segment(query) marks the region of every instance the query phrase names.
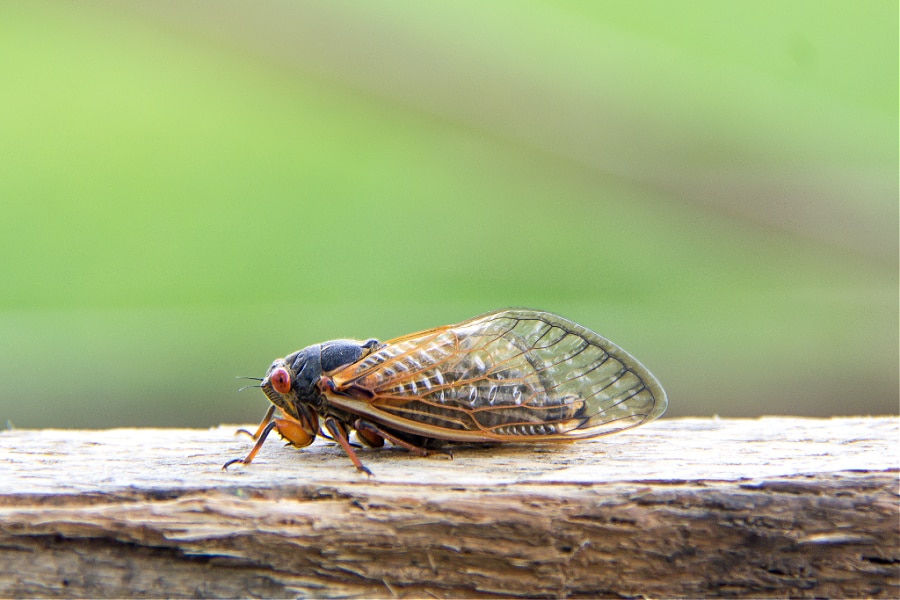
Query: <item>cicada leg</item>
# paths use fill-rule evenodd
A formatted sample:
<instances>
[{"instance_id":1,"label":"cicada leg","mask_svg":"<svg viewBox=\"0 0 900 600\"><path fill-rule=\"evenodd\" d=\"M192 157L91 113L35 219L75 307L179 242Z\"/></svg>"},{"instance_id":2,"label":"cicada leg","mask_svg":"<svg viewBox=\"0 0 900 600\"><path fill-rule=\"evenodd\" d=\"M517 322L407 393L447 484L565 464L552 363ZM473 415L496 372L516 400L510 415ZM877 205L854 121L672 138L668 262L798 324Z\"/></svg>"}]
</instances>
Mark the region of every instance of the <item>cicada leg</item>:
<instances>
[{"instance_id":1,"label":"cicada leg","mask_svg":"<svg viewBox=\"0 0 900 600\"><path fill-rule=\"evenodd\" d=\"M305 447L312 443L314 438L307 433L302 424L298 421L285 415L286 418L276 418L264 422L258 432L257 440L253 447L246 457L242 459L234 459L225 463L222 468L225 469L232 464L239 463L247 465L251 463L273 429L277 429L278 433L292 444L298 447ZM267 414L267 418L271 418L271 414Z\"/></svg>"},{"instance_id":2,"label":"cicada leg","mask_svg":"<svg viewBox=\"0 0 900 600\"><path fill-rule=\"evenodd\" d=\"M269 423L277 407L273 404L269 406L269 407L256 432L252 434L245 429L240 429L236 431L236 434L245 434L251 437L255 440L258 440L263 431Z\"/></svg>"},{"instance_id":3,"label":"cicada leg","mask_svg":"<svg viewBox=\"0 0 900 600\"><path fill-rule=\"evenodd\" d=\"M240 463L245 465L250 464L262 446L272 429L277 426L277 420L271 420L265 425L258 438L254 446L245 458L241 459L234 459L227 462L222 466L223 471L233 464Z\"/></svg>"},{"instance_id":4,"label":"cicada leg","mask_svg":"<svg viewBox=\"0 0 900 600\"><path fill-rule=\"evenodd\" d=\"M361 419L357 419L354 423L354 428L361 437L363 439L367 441L371 438L376 438L382 440L378 446L383 445L383 440L387 439L393 444L401 447L419 456L424 457L436 452L447 455L452 459L452 453L446 450L432 450L418 446L400 438L384 430L372 422Z\"/></svg>"},{"instance_id":5,"label":"cicada leg","mask_svg":"<svg viewBox=\"0 0 900 600\"><path fill-rule=\"evenodd\" d=\"M370 476L374 476L372 472L362 464L348 440L347 433L345 427L333 417L327 417L323 424L333 437L342 447L356 468L360 471L365 473Z\"/></svg>"}]
</instances>

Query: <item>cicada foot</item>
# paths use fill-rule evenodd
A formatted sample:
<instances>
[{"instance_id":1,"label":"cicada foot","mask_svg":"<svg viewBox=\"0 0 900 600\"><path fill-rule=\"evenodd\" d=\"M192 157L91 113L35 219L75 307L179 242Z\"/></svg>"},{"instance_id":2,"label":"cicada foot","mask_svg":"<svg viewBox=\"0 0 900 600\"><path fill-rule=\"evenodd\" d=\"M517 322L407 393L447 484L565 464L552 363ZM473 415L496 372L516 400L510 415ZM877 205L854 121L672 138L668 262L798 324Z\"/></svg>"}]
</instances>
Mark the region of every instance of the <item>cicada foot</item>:
<instances>
[{"instance_id":1,"label":"cicada foot","mask_svg":"<svg viewBox=\"0 0 900 600\"><path fill-rule=\"evenodd\" d=\"M304 447L309 445L313 440L313 436L311 436L300 422L293 419L289 419L275 418L265 423L260 429L256 438L256 442L250 452L245 458L232 460L223 465L223 470L234 463L241 463L245 465L249 465L259 451L273 429L277 429L280 435L292 445L299 447Z\"/></svg>"},{"instance_id":2,"label":"cicada foot","mask_svg":"<svg viewBox=\"0 0 900 600\"><path fill-rule=\"evenodd\" d=\"M338 442L344 450L358 471L362 472L371 477L375 475L366 467L361 462L352 446L349 442L346 429L343 424L338 421L333 417L327 417L324 422L325 427L329 432L334 440Z\"/></svg>"},{"instance_id":3,"label":"cicada foot","mask_svg":"<svg viewBox=\"0 0 900 600\"><path fill-rule=\"evenodd\" d=\"M223 465L222 469L225 470L232 465L238 463L249 465L261 448L269 434L277 425L279 419L268 421L262 429L253 447L246 457L242 459L234 459L227 462Z\"/></svg>"},{"instance_id":4,"label":"cicada foot","mask_svg":"<svg viewBox=\"0 0 900 600\"><path fill-rule=\"evenodd\" d=\"M447 449L439 448L435 449L429 450L429 456L436 455L445 457L449 460L453 460L453 453Z\"/></svg>"},{"instance_id":5,"label":"cicada foot","mask_svg":"<svg viewBox=\"0 0 900 600\"><path fill-rule=\"evenodd\" d=\"M449 460L453 460L454 457L452 452L448 449L442 448L430 448L426 449L424 455L429 457L436 456L447 458Z\"/></svg>"}]
</instances>

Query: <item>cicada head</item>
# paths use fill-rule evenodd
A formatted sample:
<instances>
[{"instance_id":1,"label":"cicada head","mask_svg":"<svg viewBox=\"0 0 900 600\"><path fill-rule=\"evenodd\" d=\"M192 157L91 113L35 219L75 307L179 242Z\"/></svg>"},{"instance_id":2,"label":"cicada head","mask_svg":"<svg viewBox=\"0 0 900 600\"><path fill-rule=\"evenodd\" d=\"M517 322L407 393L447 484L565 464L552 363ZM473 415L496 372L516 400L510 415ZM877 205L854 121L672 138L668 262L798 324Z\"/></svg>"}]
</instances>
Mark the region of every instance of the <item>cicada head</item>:
<instances>
[{"instance_id":1,"label":"cicada head","mask_svg":"<svg viewBox=\"0 0 900 600\"><path fill-rule=\"evenodd\" d=\"M268 399L284 413L298 422L311 441L315 438L318 432L318 420L316 407L320 402L315 385L321 375L318 344L296 352L284 358L276 359L271 365L260 385Z\"/></svg>"}]
</instances>

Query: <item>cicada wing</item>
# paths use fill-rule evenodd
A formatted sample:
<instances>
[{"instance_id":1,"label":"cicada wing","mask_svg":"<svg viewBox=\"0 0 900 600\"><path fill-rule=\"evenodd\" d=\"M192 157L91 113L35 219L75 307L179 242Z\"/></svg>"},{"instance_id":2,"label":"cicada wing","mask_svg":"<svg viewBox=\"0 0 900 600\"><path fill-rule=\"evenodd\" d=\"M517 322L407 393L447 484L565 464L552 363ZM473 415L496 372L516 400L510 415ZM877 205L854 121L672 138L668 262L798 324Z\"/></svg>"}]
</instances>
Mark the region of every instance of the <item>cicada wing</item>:
<instances>
[{"instance_id":1,"label":"cicada wing","mask_svg":"<svg viewBox=\"0 0 900 600\"><path fill-rule=\"evenodd\" d=\"M337 405L403 431L448 440L557 440L591 437L613 433L651 421L664 413L667 403L665 392L652 374L627 352L594 332L554 314L535 310L514 309L492 312L455 325L437 328L391 340L366 358L331 374L335 389L329 399Z\"/></svg>"}]
</instances>

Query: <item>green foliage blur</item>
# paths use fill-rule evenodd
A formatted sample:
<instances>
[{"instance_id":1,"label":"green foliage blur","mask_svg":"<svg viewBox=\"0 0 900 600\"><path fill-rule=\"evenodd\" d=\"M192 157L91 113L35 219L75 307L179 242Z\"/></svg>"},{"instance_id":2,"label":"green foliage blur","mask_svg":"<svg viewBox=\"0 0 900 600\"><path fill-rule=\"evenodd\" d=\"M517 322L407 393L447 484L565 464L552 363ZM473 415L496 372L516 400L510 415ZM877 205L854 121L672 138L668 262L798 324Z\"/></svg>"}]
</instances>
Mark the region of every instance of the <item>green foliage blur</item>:
<instances>
[{"instance_id":1,"label":"green foliage blur","mask_svg":"<svg viewBox=\"0 0 900 600\"><path fill-rule=\"evenodd\" d=\"M371 2L166 2L4 2L0 10L0 419L21 427L200 426L259 420L267 405L263 395L234 377L262 374L272 359L312 343L340 337L387 339L510 305L548 309L588 326L628 349L657 375L670 395L669 415L890 414L898 411L898 6L896 1L790 0Z\"/></svg>"}]
</instances>

